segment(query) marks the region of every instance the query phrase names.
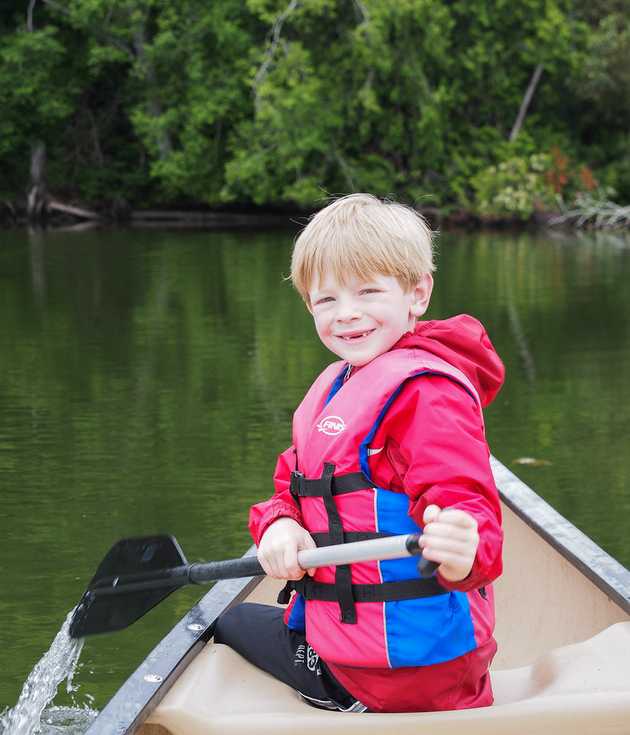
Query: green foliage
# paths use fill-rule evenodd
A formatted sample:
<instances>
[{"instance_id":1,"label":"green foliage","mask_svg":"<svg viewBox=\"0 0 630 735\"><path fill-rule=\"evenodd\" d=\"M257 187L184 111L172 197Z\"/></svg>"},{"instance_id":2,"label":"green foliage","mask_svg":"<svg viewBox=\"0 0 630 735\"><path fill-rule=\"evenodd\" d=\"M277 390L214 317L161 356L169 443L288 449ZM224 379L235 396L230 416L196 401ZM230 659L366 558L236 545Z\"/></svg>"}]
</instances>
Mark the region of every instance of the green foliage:
<instances>
[{"instance_id":1,"label":"green foliage","mask_svg":"<svg viewBox=\"0 0 630 735\"><path fill-rule=\"evenodd\" d=\"M551 164L550 156L542 154L535 154L528 157L514 157L483 170L473 177L472 184L476 199L476 209L480 215L487 217L503 218L514 217L524 220L529 219L536 210L548 208L553 205L553 195L545 175Z\"/></svg>"},{"instance_id":2,"label":"green foliage","mask_svg":"<svg viewBox=\"0 0 630 735\"><path fill-rule=\"evenodd\" d=\"M576 86L576 91L584 101L589 102L599 110L606 112L606 122L614 122L617 117L625 117L626 123L630 112L630 65L627 61L630 57L630 19L627 15L613 14L602 19L590 37L588 43L588 54L582 69L581 83Z\"/></svg>"},{"instance_id":3,"label":"green foliage","mask_svg":"<svg viewBox=\"0 0 630 735\"><path fill-rule=\"evenodd\" d=\"M62 122L70 116L75 105L78 89L75 80L66 81L65 73L67 54L55 28L50 27L29 33L23 28L4 38L0 46L0 156L0 164L4 174L0 180L0 190L6 197L20 180L17 168L20 162L27 173L31 145L40 140L46 140L58 134ZM58 94L50 94L50 88L58 89Z\"/></svg>"},{"instance_id":4,"label":"green foliage","mask_svg":"<svg viewBox=\"0 0 630 735\"><path fill-rule=\"evenodd\" d=\"M568 85L573 101L572 106L575 111L573 136L580 148L581 155L596 171L598 178L615 189L621 202L630 202L630 138L628 134L628 121L630 113L630 14L627 0L581 0L576 3L578 16L582 19L585 30L583 40L578 51L579 63L568 79Z\"/></svg>"},{"instance_id":5,"label":"green foliage","mask_svg":"<svg viewBox=\"0 0 630 735\"><path fill-rule=\"evenodd\" d=\"M511 159L523 159L507 177L529 170L529 159L556 146L589 165L626 198L630 197L628 124L630 29L621 1L552 0L440 2L425 0L227 0L215 4L199 0L70 0L66 3L36 4L30 31L23 14L5 12L0 27L0 161L4 173L0 187L5 196L14 196L28 185L28 152L37 140L47 143L50 189L88 200L127 198L135 204L179 200L215 205L225 202L313 206L329 193L367 190L444 208L471 207L481 191L491 191L482 173ZM516 142L507 142L531 75L539 63L544 71ZM523 213L531 204L514 206Z\"/></svg>"},{"instance_id":6,"label":"green foliage","mask_svg":"<svg viewBox=\"0 0 630 735\"><path fill-rule=\"evenodd\" d=\"M630 135L625 138L625 142L622 138L618 145L619 151L619 155L615 157L613 152L610 162L598 171L598 177L602 184L614 190L617 201L630 202Z\"/></svg>"}]
</instances>

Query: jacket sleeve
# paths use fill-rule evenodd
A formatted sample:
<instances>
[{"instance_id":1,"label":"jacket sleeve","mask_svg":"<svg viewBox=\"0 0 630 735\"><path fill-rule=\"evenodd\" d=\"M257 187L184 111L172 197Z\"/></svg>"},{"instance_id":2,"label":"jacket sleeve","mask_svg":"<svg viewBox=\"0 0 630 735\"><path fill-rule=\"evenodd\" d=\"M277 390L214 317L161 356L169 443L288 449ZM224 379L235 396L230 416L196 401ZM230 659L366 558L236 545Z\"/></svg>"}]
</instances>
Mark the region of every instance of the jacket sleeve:
<instances>
[{"instance_id":1,"label":"jacket sleeve","mask_svg":"<svg viewBox=\"0 0 630 735\"><path fill-rule=\"evenodd\" d=\"M255 544L258 545L266 529L276 520L281 517L291 517L303 526L301 512L289 490L291 472L295 465L295 450L292 445L279 456L274 474L274 483L275 491L273 496L269 499L252 506L249 515L249 529Z\"/></svg>"},{"instance_id":2,"label":"jacket sleeve","mask_svg":"<svg viewBox=\"0 0 630 735\"><path fill-rule=\"evenodd\" d=\"M489 462L489 451L485 438L480 410L476 402L463 387L451 379L440 376L424 376L408 383L390 409L383 429L386 448L384 460L395 472L389 479L390 486L405 492L410 498L410 515L421 527L424 510L429 504L460 509L475 517L478 525L479 544L472 570L467 578L455 583L449 582L438 575L440 583L446 588L466 591L484 586L499 576L502 570L502 545L501 512L499 499ZM373 467L377 478L379 468Z\"/></svg>"}]
</instances>

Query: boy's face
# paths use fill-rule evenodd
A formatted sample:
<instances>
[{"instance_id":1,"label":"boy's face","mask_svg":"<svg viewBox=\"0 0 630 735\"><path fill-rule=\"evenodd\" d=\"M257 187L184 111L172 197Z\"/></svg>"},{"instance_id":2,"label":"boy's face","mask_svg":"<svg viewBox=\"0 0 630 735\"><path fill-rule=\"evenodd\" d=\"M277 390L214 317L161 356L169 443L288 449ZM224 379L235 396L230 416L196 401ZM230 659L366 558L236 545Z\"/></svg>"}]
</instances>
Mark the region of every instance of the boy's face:
<instances>
[{"instance_id":1,"label":"boy's face","mask_svg":"<svg viewBox=\"0 0 630 735\"><path fill-rule=\"evenodd\" d=\"M433 281L431 274L426 274L414 288L407 293L393 276L375 275L367 282L353 276L345 286L340 284L328 273L322 279L316 278L309 291L310 307L318 335L325 346L342 359L357 367L364 365L387 351L406 333L414 329L416 318L422 316L428 307Z\"/></svg>"}]
</instances>

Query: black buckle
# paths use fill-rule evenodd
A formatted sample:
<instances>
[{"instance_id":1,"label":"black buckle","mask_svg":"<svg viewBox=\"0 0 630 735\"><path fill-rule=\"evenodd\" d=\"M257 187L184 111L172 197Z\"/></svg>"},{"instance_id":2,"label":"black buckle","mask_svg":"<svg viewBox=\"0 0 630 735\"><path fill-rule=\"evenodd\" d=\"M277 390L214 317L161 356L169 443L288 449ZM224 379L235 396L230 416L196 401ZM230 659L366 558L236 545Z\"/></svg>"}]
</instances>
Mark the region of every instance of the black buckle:
<instances>
[{"instance_id":1,"label":"black buckle","mask_svg":"<svg viewBox=\"0 0 630 735\"><path fill-rule=\"evenodd\" d=\"M300 495L300 491L302 490L304 481L304 475L300 470L295 470L291 472L290 479L290 491L293 497L297 499Z\"/></svg>"},{"instance_id":2,"label":"black buckle","mask_svg":"<svg viewBox=\"0 0 630 735\"><path fill-rule=\"evenodd\" d=\"M281 605L287 605L291 598L291 594L294 588L292 581L288 581L279 593L277 599L277 603Z\"/></svg>"}]
</instances>

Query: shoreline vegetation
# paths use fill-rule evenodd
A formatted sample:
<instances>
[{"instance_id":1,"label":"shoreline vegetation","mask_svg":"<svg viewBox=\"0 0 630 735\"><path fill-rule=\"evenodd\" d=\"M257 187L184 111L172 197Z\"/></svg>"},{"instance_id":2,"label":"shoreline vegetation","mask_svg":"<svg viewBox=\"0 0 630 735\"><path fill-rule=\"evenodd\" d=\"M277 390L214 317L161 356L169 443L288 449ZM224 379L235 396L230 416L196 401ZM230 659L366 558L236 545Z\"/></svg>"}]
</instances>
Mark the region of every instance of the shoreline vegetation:
<instances>
[{"instance_id":1,"label":"shoreline vegetation","mask_svg":"<svg viewBox=\"0 0 630 735\"><path fill-rule=\"evenodd\" d=\"M78 225L124 222L232 223L296 212L300 218L322 206L329 195L365 191L413 205L434 223L467 227L542 226L626 230L630 225L630 17L627 0L525 0L519 3L438 0L226 0L210 4L202 0L73 0L30 0L25 6L0 15L0 225Z\"/></svg>"},{"instance_id":2,"label":"shoreline vegetation","mask_svg":"<svg viewBox=\"0 0 630 735\"><path fill-rule=\"evenodd\" d=\"M280 207L233 206L221 209L204 208L200 206L171 208L167 206L160 208L134 210L129 207L113 209L105 204L91 209L75 204L66 204L51 198L41 208L36 219L29 216L26 203L0 202L0 227L30 227L78 231L110 226L128 226L141 228L200 229L301 228L314 210ZM571 208L563 207L555 211L536 210L527 220L517 217L480 216L476 213L463 210L443 212L435 208L417 207L434 229L455 228L470 230L491 229L576 229L626 231L630 230L630 206L621 206L606 200L589 197L582 199Z\"/></svg>"}]
</instances>

